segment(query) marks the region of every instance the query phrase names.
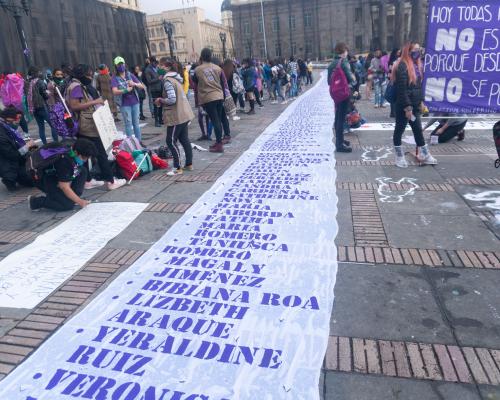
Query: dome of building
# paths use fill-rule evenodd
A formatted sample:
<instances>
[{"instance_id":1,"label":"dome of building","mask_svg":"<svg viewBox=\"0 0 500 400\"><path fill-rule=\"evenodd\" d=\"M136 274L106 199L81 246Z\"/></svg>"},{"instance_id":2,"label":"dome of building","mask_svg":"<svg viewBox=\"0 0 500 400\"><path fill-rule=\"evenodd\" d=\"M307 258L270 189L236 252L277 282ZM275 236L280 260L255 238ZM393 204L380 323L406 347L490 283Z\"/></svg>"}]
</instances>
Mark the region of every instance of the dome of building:
<instances>
[{"instance_id":1,"label":"dome of building","mask_svg":"<svg viewBox=\"0 0 500 400\"><path fill-rule=\"evenodd\" d=\"M224 0L222 3L221 8L221 12L230 11L231 11L231 1L229 0Z\"/></svg>"}]
</instances>

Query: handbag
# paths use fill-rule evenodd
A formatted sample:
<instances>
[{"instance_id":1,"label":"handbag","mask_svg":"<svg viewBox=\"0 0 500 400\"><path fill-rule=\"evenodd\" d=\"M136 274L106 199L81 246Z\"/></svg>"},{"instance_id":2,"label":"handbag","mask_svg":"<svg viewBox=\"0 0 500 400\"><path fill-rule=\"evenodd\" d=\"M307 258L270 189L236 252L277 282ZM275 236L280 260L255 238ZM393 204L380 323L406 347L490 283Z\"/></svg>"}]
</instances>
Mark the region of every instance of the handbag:
<instances>
[{"instance_id":1,"label":"handbag","mask_svg":"<svg viewBox=\"0 0 500 400\"><path fill-rule=\"evenodd\" d=\"M233 114L236 113L236 106L232 97L231 96L227 96L224 101L224 109L225 111L228 116Z\"/></svg>"},{"instance_id":2,"label":"handbag","mask_svg":"<svg viewBox=\"0 0 500 400\"><path fill-rule=\"evenodd\" d=\"M384 96L385 100L392 104L396 102L397 95L396 90L396 88L393 82L389 81L389 82L387 85Z\"/></svg>"}]
</instances>

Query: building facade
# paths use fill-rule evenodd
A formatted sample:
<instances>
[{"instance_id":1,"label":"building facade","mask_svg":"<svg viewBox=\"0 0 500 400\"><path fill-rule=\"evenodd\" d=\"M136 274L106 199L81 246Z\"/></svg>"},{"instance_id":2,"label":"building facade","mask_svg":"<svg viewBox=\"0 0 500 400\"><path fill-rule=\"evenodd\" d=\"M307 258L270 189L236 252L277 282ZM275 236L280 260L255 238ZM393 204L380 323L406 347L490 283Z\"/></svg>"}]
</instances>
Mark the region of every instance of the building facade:
<instances>
[{"instance_id":1,"label":"building facade","mask_svg":"<svg viewBox=\"0 0 500 400\"><path fill-rule=\"evenodd\" d=\"M236 56L240 58L250 56L262 58L267 57L286 57L295 56L321 60L332 57L336 42L346 42L353 53L362 53L377 49L390 50L396 47L400 47L408 40L416 40L424 44L427 8L427 0L271 0L224 0L222 7L223 11L231 12L234 26Z\"/></svg>"},{"instance_id":2,"label":"building facade","mask_svg":"<svg viewBox=\"0 0 500 400\"><path fill-rule=\"evenodd\" d=\"M114 5L118 7L125 8L137 11L140 11L140 7L139 0L99 0L113 5Z\"/></svg>"},{"instance_id":3,"label":"building facade","mask_svg":"<svg viewBox=\"0 0 500 400\"><path fill-rule=\"evenodd\" d=\"M157 14L147 16L147 27L151 54L157 57L170 56L170 50L168 38L163 25L164 20L173 24L173 54L180 62L193 62L198 61L200 54L202 48L206 47L211 48L215 57L222 59L224 54L223 45L220 34L224 34L226 39L226 57L232 57L234 54L234 37L230 19L223 15L222 23L217 23L206 19L204 10L197 7L186 7L188 8L167 11Z\"/></svg>"},{"instance_id":4,"label":"building facade","mask_svg":"<svg viewBox=\"0 0 500 400\"><path fill-rule=\"evenodd\" d=\"M120 55L124 57L129 65L142 64L147 54L147 46L145 14L119 5L95 0L31 0L31 12L29 16L23 16L22 20L30 52L30 57L33 64L43 68L52 68L63 63L87 63L94 67L102 63L111 64L114 57ZM0 9L0 34L2 38L0 42L0 71L26 71L26 66L14 18Z\"/></svg>"}]
</instances>

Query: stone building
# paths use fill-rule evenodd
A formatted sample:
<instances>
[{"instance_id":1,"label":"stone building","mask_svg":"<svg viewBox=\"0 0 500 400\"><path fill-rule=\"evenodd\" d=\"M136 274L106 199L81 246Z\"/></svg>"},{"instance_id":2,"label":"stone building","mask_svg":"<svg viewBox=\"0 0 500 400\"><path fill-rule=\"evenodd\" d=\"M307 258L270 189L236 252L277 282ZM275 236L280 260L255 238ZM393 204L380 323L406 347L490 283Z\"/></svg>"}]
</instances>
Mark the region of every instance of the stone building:
<instances>
[{"instance_id":1,"label":"stone building","mask_svg":"<svg viewBox=\"0 0 500 400\"><path fill-rule=\"evenodd\" d=\"M231 13L234 27L236 56L240 58L250 56L262 58L266 56L273 58L278 56L287 57L291 55L315 59L324 59L332 56L335 43L342 41L348 44L353 53L361 53L380 48L386 50L401 46L406 40L413 39L423 43L426 29L427 0L261 0L225 0L222 5L222 11Z\"/></svg>"},{"instance_id":2,"label":"stone building","mask_svg":"<svg viewBox=\"0 0 500 400\"><path fill-rule=\"evenodd\" d=\"M138 11L140 10L140 7L139 0L99 0L104 2L109 3L118 7L126 8Z\"/></svg>"},{"instance_id":3,"label":"stone building","mask_svg":"<svg viewBox=\"0 0 500 400\"><path fill-rule=\"evenodd\" d=\"M175 57L182 62L198 61L202 47L208 47L212 49L215 57L223 59L223 47L220 35L223 32L226 36L226 56L231 57L234 55L233 48L234 41L231 20L226 14L222 16L222 24L206 19L204 10L197 7L187 7L182 9L166 11L161 13L147 16L147 27L151 54L159 57L166 56L170 56L170 51L169 42L163 26L163 22L167 21L173 24L173 52Z\"/></svg>"},{"instance_id":4,"label":"stone building","mask_svg":"<svg viewBox=\"0 0 500 400\"><path fill-rule=\"evenodd\" d=\"M145 14L135 10L138 5L136 0L109 1L85 0L31 0L31 14L22 18L31 58L33 64L42 67L54 67L66 63L84 62L94 66L104 63L111 65L113 58L118 55L122 55L129 65L142 64L147 54L147 46ZM13 16L0 10L0 71L22 71L26 69L20 41Z\"/></svg>"}]
</instances>

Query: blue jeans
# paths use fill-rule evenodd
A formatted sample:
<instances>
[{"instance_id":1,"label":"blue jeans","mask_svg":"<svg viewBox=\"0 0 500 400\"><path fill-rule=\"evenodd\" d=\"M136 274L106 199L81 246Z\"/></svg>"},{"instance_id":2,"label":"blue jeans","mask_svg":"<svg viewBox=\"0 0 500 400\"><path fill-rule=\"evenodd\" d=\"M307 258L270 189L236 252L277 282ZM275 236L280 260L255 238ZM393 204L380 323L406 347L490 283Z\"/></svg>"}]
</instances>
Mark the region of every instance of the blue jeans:
<instances>
[{"instance_id":1,"label":"blue jeans","mask_svg":"<svg viewBox=\"0 0 500 400\"><path fill-rule=\"evenodd\" d=\"M130 106L122 106L121 109L122 116L124 120L125 128L125 132L128 137L132 136L133 133L137 139L141 140L141 132L139 124L140 106L138 102L137 104Z\"/></svg>"},{"instance_id":2,"label":"blue jeans","mask_svg":"<svg viewBox=\"0 0 500 400\"><path fill-rule=\"evenodd\" d=\"M47 108L36 108L33 114L38 126L39 130L39 137L45 145L47 142L45 131L45 122L47 122L51 128L52 139L56 142L58 141L58 135L56 130L51 126L49 118L49 114Z\"/></svg>"},{"instance_id":3,"label":"blue jeans","mask_svg":"<svg viewBox=\"0 0 500 400\"><path fill-rule=\"evenodd\" d=\"M384 103L383 87L383 83L381 79L377 80L374 80L375 101L375 105L382 106Z\"/></svg>"},{"instance_id":4,"label":"blue jeans","mask_svg":"<svg viewBox=\"0 0 500 400\"><path fill-rule=\"evenodd\" d=\"M284 101L285 101L285 98L283 94L282 81L281 79L277 79L275 83L274 81L272 88L272 91L276 99L279 97Z\"/></svg>"},{"instance_id":5,"label":"blue jeans","mask_svg":"<svg viewBox=\"0 0 500 400\"><path fill-rule=\"evenodd\" d=\"M296 97L298 93L298 89L297 85L298 83L297 79L297 75L293 74L291 74L291 84L290 93L290 97Z\"/></svg>"}]
</instances>

